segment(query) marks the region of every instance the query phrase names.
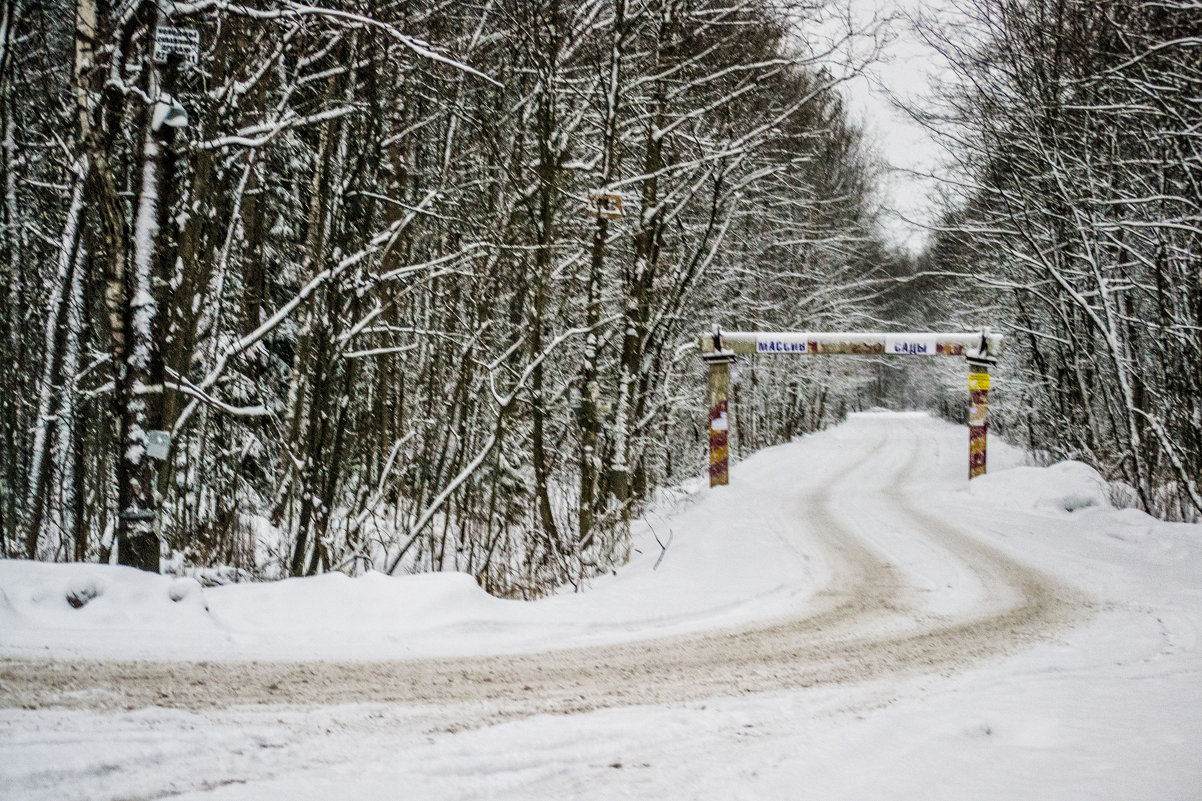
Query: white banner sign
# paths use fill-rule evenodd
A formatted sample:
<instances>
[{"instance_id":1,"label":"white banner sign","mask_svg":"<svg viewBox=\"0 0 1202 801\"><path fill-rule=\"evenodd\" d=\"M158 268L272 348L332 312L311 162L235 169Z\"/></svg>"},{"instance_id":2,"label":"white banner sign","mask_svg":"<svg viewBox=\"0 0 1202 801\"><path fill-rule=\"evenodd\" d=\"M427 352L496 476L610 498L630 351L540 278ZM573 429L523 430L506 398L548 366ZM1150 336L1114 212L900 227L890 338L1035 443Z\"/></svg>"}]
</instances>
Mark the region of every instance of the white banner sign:
<instances>
[{"instance_id":1,"label":"white banner sign","mask_svg":"<svg viewBox=\"0 0 1202 801\"><path fill-rule=\"evenodd\" d=\"M166 62L170 54L179 54L184 60L194 64L198 64L200 35L198 29L164 25L159 25L156 31L154 53L155 61L161 63Z\"/></svg>"},{"instance_id":2,"label":"white banner sign","mask_svg":"<svg viewBox=\"0 0 1202 801\"><path fill-rule=\"evenodd\" d=\"M937 351L936 337L927 335L894 335L890 334L885 336L885 353L892 355L936 355Z\"/></svg>"},{"instance_id":3,"label":"white banner sign","mask_svg":"<svg viewBox=\"0 0 1202 801\"><path fill-rule=\"evenodd\" d=\"M808 348L810 344L803 334L792 336L762 337L756 339L756 352L768 354L810 354L814 352Z\"/></svg>"}]
</instances>

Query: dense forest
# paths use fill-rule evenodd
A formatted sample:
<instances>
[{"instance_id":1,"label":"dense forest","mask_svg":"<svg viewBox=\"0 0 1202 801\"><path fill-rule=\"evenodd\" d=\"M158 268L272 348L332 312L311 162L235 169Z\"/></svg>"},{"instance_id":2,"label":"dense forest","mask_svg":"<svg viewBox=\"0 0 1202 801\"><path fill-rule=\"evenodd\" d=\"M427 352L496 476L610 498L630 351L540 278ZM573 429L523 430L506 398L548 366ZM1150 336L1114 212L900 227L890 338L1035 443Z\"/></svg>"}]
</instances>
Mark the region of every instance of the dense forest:
<instances>
[{"instance_id":1,"label":"dense forest","mask_svg":"<svg viewBox=\"0 0 1202 801\"><path fill-rule=\"evenodd\" d=\"M999 326L1008 336L998 425L1046 459L1081 458L1132 489L1127 501L1159 514L1192 520L1202 513L1202 158L1202 16L1193 2L977 0L918 28L953 68L937 103L913 110L947 145L946 210L922 255L899 254L882 237L878 164L846 109L840 87L874 60L886 30L813 0L331 0L316 6L285 0L0 0L0 557L106 561L230 580L344 571L469 571L491 593L527 598L611 569L628 557L630 520L659 494L703 473L706 457L704 374L695 339L714 324L751 331ZM851 409L889 400L963 415L961 381L909 389L917 372L878 364L855 370L831 359L745 362L736 373L734 443L742 454L820 427Z\"/></svg>"},{"instance_id":2,"label":"dense forest","mask_svg":"<svg viewBox=\"0 0 1202 801\"><path fill-rule=\"evenodd\" d=\"M1202 6L1195 2L971 0L951 24L926 24L924 33L952 68L940 102L925 117L956 161L948 177L949 209L919 268L932 274L925 286L940 305L974 315L985 307L1009 332L1009 400L997 407L1013 435L1045 459L1082 459L1125 488L1115 500L1173 519L1196 520L1202 515ZM966 274L972 280L948 282L935 276Z\"/></svg>"},{"instance_id":3,"label":"dense forest","mask_svg":"<svg viewBox=\"0 0 1202 801\"><path fill-rule=\"evenodd\" d=\"M700 474L705 463L703 370L693 343L713 323L775 328L864 320L888 260L875 223L874 170L836 89L872 57L877 30L851 30L815 4L649 0L450 2L138 2L4 0L0 81L3 142L0 459L0 542L7 557L116 560L146 569L215 569L214 578L296 575L332 570L467 570L491 592L523 597L609 569L626 558L629 520L658 489ZM744 450L815 428L845 404L855 381L797 381L743 383Z\"/></svg>"}]
</instances>

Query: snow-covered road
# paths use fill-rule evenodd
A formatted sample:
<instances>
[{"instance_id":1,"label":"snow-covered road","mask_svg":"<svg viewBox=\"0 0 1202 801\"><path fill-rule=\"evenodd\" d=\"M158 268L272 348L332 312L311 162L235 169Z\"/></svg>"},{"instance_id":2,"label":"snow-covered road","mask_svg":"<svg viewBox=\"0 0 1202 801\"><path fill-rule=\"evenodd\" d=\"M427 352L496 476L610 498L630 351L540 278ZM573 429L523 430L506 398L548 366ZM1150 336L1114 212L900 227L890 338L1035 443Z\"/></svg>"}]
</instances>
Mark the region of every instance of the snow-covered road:
<instances>
[{"instance_id":1,"label":"snow-covered road","mask_svg":"<svg viewBox=\"0 0 1202 801\"><path fill-rule=\"evenodd\" d=\"M918 415L874 414L739 463L731 487L703 493L642 533L632 565L585 592L525 605L477 597L468 587L381 577L206 592L209 607L147 602L166 589L123 574L66 575L75 568L0 562L0 707L0 784L19 798L302 798L657 797L670 798L1202 798L1202 772L1193 756L1202 726L1200 527L1163 525L1135 512L1109 509L1095 476L1079 465L1004 470L1020 456L994 444L991 476L966 486L964 430ZM61 595L83 581L101 591L82 611L66 607ZM325 614L285 616L289 598L323 598Z\"/></svg>"}]
</instances>

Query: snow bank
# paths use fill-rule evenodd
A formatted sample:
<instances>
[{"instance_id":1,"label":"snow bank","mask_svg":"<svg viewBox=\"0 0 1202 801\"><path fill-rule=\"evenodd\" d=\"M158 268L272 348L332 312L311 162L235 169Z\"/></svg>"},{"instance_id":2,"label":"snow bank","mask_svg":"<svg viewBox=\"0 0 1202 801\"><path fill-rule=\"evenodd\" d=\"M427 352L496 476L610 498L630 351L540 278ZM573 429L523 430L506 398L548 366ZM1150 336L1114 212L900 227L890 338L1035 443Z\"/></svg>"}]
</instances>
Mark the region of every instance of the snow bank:
<instances>
[{"instance_id":1,"label":"snow bank","mask_svg":"<svg viewBox=\"0 0 1202 801\"><path fill-rule=\"evenodd\" d=\"M799 613L828 578L824 555L812 545L809 521L779 505L782 481L788 490L822 485L824 473L814 469L815 462L831 469L855 461L857 431L840 429L806 438L806 449L785 446L768 450L737 466L731 485L716 493L703 489L675 501L674 508L635 523L630 560L616 575L599 576L574 593L572 586L534 603L489 597L469 575L454 573L396 576L371 573L355 578L334 574L261 583L239 583L192 590L203 612L192 620L180 618L169 596L170 579L99 565L63 565L0 561L0 592L19 587L18 614L4 613L0 620L0 654L106 658L303 660L312 659L398 659L490 653L519 653L602 644L730 626ZM76 611L64 600L73 581L103 585L105 592ZM98 624L100 609L109 609L110 623ZM31 610L49 605L56 611L40 615ZM28 598L49 599L39 607Z\"/></svg>"},{"instance_id":2,"label":"snow bank","mask_svg":"<svg viewBox=\"0 0 1202 801\"><path fill-rule=\"evenodd\" d=\"M209 589L214 618L232 632L274 632L284 635L309 635L318 634L348 636L376 634L392 638L415 625L434 627L455 624L468 617L487 615L495 606L506 603L490 596L481 589L472 576L462 573L443 573L392 577L373 571L355 578L337 573L265 583L247 583Z\"/></svg>"},{"instance_id":3,"label":"snow bank","mask_svg":"<svg viewBox=\"0 0 1202 801\"><path fill-rule=\"evenodd\" d=\"M84 627L97 629L132 628L154 629L160 626L211 625L203 589L194 579L162 576L126 567L91 564L54 564L17 560L0 561L0 620L6 629L13 626Z\"/></svg>"},{"instance_id":4,"label":"snow bank","mask_svg":"<svg viewBox=\"0 0 1202 801\"><path fill-rule=\"evenodd\" d=\"M190 639L212 637L219 629L209 612L204 591L194 579L166 577L126 567L90 564L52 564L15 560L0 561L0 651L23 653L50 651L65 655L95 652L99 656L105 649L97 646L105 642L139 642L148 647L157 642L183 637Z\"/></svg>"},{"instance_id":5,"label":"snow bank","mask_svg":"<svg viewBox=\"0 0 1202 801\"><path fill-rule=\"evenodd\" d=\"M163 576L126 567L92 564L57 564L0 559L0 653L51 653L66 656L153 658L236 658L247 657L316 658L360 642L402 644L423 628L452 626L466 619L488 615L493 608L508 603L484 594L471 576L459 573L390 577L374 572L355 578L337 573L268 583L230 585L205 589L194 579Z\"/></svg>"},{"instance_id":6,"label":"snow bank","mask_svg":"<svg viewBox=\"0 0 1202 801\"><path fill-rule=\"evenodd\" d=\"M1105 479L1092 467L1076 461L1065 461L1046 467L1016 467L989 473L970 482L967 492L975 500L1015 510L1024 509L1053 514L1071 513L1088 508L1110 509L1109 486Z\"/></svg>"}]
</instances>

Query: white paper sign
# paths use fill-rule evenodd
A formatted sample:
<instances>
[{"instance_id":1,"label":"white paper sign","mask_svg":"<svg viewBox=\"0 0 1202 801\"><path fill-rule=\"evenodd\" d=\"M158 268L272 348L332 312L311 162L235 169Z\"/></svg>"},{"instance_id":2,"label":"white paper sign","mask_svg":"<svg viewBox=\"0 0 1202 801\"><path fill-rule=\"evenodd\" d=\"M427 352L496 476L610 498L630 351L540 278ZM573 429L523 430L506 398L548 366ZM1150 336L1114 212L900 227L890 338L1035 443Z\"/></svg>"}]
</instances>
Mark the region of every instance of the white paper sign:
<instances>
[{"instance_id":1,"label":"white paper sign","mask_svg":"<svg viewBox=\"0 0 1202 801\"><path fill-rule=\"evenodd\" d=\"M934 336L914 335L886 335L885 342L885 353L892 355L937 355L937 344Z\"/></svg>"},{"instance_id":2,"label":"white paper sign","mask_svg":"<svg viewBox=\"0 0 1202 801\"><path fill-rule=\"evenodd\" d=\"M146 432L145 447L147 456L154 459L161 460L165 460L169 454L171 441L171 436L169 432L160 430L152 430Z\"/></svg>"},{"instance_id":3,"label":"white paper sign","mask_svg":"<svg viewBox=\"0 0 1202 801\"><path fill-rule=\"evenodd\" d=\"M193 64L198 64L200 35L198 29L166 25L159 25L156 30L154 52L155 61L161 63L166 62L170 54L179 54L184 60Z\"/></svg>"}]
</instances>

